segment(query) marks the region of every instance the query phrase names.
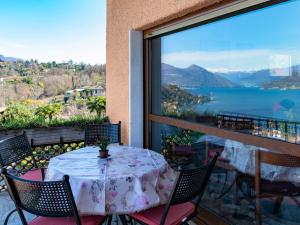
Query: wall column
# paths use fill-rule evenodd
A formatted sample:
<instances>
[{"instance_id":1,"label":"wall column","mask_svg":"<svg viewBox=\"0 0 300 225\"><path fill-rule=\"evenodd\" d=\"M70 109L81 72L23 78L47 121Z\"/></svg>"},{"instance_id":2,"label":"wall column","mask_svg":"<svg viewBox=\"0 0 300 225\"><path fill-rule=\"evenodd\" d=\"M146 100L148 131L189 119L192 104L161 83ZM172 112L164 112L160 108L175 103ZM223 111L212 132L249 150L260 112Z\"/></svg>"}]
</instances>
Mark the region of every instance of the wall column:
<instances>
[{"instance_id":1,"label":"wall column","mask_svg":"<svg viewBox=\"0 0 300 225\"><path fill-rule=\"evenodd\" d=\"M129 33L129 146L139 147L143 147L143 32L141 31L130 30Z\"/></svg>"}]
</instances>

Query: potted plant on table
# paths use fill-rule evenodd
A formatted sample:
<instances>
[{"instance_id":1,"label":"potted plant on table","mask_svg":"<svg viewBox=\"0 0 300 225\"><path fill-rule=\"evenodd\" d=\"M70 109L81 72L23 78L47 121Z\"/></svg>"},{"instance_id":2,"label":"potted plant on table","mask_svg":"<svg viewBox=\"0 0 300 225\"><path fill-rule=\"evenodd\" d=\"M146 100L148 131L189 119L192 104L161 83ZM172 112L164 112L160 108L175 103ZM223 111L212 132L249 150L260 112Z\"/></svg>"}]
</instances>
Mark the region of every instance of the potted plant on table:
<instances>
[{"instance_id":1,"label":"potted plant on table","mask_svg":"<svg viewBox=\"0 0 300 225\"><path fill-rule=\"evenodd\" d=\"M109 152L107 148L109 144L110 143L108 138L102 138L98 141L98 145L100 149L99 150L99 157L102 158L107 158L108 156L108 152Z\"/></svg>"}]
</instances>

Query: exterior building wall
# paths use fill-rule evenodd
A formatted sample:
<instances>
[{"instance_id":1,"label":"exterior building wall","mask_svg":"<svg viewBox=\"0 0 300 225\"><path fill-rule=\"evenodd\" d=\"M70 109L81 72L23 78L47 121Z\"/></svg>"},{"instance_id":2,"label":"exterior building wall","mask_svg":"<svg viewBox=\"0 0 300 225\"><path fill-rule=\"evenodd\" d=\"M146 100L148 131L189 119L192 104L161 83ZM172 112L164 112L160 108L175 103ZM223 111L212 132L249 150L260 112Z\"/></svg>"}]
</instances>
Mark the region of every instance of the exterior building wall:
<instances>
[{"instance_id":1,"label":"exterior building wall","mask_svg":"<svg viewBox=\"0 0 300 225\"><path fill-rule=\"evenodd\" d=\"M128 143L129 119L129 50L129 30L133 29L142 31L158 25L186 15L222 1L223 0L139 0L107 0L107 37L106 74L107 72L106 81L107 89L106 93L107 99L107 114L110 118L112 122L122 121L122 140L124 144Z\"/></svg>"}]
</instances>

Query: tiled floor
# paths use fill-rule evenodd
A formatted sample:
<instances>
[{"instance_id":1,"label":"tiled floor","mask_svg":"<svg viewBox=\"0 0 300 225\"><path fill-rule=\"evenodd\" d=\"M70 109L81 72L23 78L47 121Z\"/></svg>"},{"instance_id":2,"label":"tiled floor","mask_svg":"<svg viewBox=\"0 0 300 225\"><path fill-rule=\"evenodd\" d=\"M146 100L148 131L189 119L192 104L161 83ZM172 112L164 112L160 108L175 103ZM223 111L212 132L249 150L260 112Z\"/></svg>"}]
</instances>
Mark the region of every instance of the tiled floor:
<instances>
[{"instance_id":1,"label":"tiled floor","mask_svg":"<svg viewBox=\"0 0 300 225\"><path fill-rule=\"evenodd\" d=\"M12 210L15 208L13 203L10 198L10 197L7 192L4 192L0 193L0 225L4 224L5 219L7 214ZM8 225L22 225L22 224L19 217L17 213L15 212L10 218ZM28 221L32 220L35 217L27 212L25 215Z\"/></svg>"},{"instance_id":2,"label":"tiled floor","mask_svg":"<svg viewBox=\"0 0 300 225\"><path fill-rule=\"evenodd\" d=\"M12 210L15 208L14 205L7 192L1 192L0 195L0 225L3 225L7 214ZM22 225L22 224L18 215L16 211L10 218L8 224L9 225ZM35 216L31 214L27 213L25 213L25 216L27 220L27 222L31 221ZM114 216L112 223L112 225L121 225L121 222L115 217Z\"/></svg>"}]
</instances>

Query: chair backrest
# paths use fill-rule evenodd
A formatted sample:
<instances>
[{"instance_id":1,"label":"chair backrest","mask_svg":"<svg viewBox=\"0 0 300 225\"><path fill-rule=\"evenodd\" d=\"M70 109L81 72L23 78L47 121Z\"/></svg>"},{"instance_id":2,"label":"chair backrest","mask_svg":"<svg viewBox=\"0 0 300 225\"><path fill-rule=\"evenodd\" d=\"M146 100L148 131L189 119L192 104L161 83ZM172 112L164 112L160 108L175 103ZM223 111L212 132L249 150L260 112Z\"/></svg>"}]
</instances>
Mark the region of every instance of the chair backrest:
<instances>
[{"instance_id":1,"label":"chair backrest","mask_svg":"<svg viewBox=\"0 0 300 225\"><path fill-rule=\"evenodd\" d=\"M5 180L8 187L9 192L15 204L23 224L23 225L27 225L22 209L28 212L38 216L51 217L74 217L77 225L81 225L80 218L78 214L76 205L74 200L69 182L69 178L66 174L61 181L49 181L49 182L25 180L7 173L7 171L4 167L1 172Z\"/></svg>"},{"instance_id":2,"label":"chair backrest","mask_svg":"<svg viewBox=\"0 0 300 225\"><path fill-rule=\"evenodd\" d=\"M194 214L196 214L197 210L206 187L209 181L210 176L220 153L216 152L215 156L208 162L204 165L200 167L192 169L181 169L178 174L175 186L174 186L169 202L165 207L163 215L159 224L163 225L167 217L167 214L171 205L179 204L191 201L196 199Z\"/></svg>"},{"instance_id":3,"label":"chair backrest","mask_svg":"<svg viewBox=\"0 0 300 225\"><path fill-rule=\"evenodd\" d=\"M260 188L261 170L261 163L269 164L272 165L276 166L293 167L300 167L300 157L292 156L293 155L282 154L258 150L255 153L255 181L256 191L259 196L260 192Z\"/></svg>"},{"instance_id":4,"label":"chair backrest","mask_svg":"<svg viewBox=\"0 0 300 225\"><path fill-rule=\"evenodd\" d=\"M276 166L293 167L300 167L300 157L293 156L285 154L281 154L277 153L258 150L255 153L255 182L256 204L256 224L260 224L262 223L261 212L260 200L261 194L261 163L264 163Z\"/></svg>"},{"instance_id":5,"label":"chair backrest","mask_svg":"<svg viewBox=\"0 0 300 225\"><path fill-rule=\"evenodd\" d=\"M110 143L120 143L121 145L121 122L120 122L116 124L107 123L99 124L90 124L86 125L85 130L85 145L87 146L96 144L99 139L104 138L109 139Z\"/></svg>"},{"instance_id":6,"label":"chair backrest","mask_svg":"<svg viewBox=\"0 0 300 225\"><path fill-rule=\"evenodd\" d=\"M300 167L300 157L292 156L293 155L282 154L271 152L261 151L257 150L259 151L256 151L256 159L257 163L264 163L272 165L290 167Z\"/></svg>"},{"instance_id":7,"label":"chair backrest","mask_svg":"<svg viewBox=\"0 0 300 225\"><path fill-rule=\"evenodd\" d=\"M21 134L23 135L20 135L4 140L0 143L0 167L8 166L12 163L17 162L29 156L33 156L32 154L32 150L25 133ZM33 164L36 164L35 160ZM32 157L33 159L34 161L34 157Z\"/></svg>"}]
</instances>

